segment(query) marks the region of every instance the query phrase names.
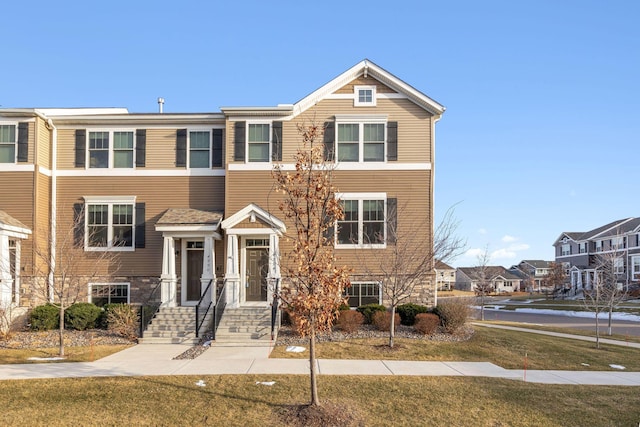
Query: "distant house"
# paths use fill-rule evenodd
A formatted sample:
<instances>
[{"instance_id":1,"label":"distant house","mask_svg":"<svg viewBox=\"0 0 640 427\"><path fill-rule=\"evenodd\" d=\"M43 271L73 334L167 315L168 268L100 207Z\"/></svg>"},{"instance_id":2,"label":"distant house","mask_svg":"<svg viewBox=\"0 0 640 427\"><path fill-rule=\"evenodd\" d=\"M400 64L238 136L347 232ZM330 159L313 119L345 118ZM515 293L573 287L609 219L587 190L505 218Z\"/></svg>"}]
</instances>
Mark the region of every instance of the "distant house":
<instances>
[{"instance_id":1,"label":"distant house","mask_svg":"<svg viewBox=\"0 0 640 427\"><path fill-rule=\"evenodd\" d=\"M626 287L633 283L640 283L640 218L632 217L614 221L586 232L562 232L554 243L556 262L563 264L569 276L572 293L579 292L583 289L590 289L595 278L597 268L603 257L612 257L619 286Z\"/></svg>"},{"instance_id":2,"label":"distant house","mask_svg":"<svg viewBox=\"0 0 640 427\"><path fill-rule=\"evenodd\" d=\"M508 271L517 276L521 277L524 290L531 292L539 292L543 289L545 277L549 274L551 261L537 260L522 260L519 264L512 266Z\"/></svg>"},{"instance_id":3,"label":"distant house","mask_svg":"<svg viewBox=\"0 0 640 427\"><path fill-rule=\"evenodd\" d=\"M490 283L494 293L514 292L520 290L521 283L521 279L517 276L511 273L504 266L486 266L486 278ZM482 267L459 267L456 272L456 288L469 291L475 291L479 283L482 279Z\"/></svg>"},{"instance_id":4,"label":"distant house","mask_svg":"<svg viewBox=\"0 0 640 427\"><path fill-rule=\"evenodd\" d=\"M455 284L456 278L456 269L439 260L436 260L434 269L436 277L436 283L438 291L448 291L453 289Z\"/></svg>"}]
</instances>

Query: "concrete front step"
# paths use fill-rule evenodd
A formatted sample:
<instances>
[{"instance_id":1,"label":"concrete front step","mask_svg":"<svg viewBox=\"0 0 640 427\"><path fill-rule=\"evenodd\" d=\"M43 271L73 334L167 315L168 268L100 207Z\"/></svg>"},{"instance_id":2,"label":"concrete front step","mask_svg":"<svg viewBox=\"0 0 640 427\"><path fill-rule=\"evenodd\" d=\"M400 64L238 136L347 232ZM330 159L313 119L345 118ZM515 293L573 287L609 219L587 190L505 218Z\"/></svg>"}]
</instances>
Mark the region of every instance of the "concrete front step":
<instances>
[{"instance_id":1,"label":"concrete front step","mask_svg":"<svg viewBox=\"0 0 640 427\"><path fill-rule=\"evenodd\" d=\"M197 345L201 341L197 338L189 337L145 337L138 340L139 343L150 344L174 344Z\"/></svg>"}]
</instances>

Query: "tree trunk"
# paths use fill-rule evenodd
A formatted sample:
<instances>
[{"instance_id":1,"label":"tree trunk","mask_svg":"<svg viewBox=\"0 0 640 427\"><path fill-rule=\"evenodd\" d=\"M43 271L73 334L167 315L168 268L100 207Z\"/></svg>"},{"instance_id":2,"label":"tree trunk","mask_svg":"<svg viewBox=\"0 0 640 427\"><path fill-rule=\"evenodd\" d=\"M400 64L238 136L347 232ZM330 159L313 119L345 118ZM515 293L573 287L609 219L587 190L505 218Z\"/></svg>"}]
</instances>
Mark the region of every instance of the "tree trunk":
<instances>
[{"instance_id":1,"label":"tree trunk","mask_svg":"<svg viewBox=\"0 0 640 427\"><path fill-rule=\"evenodd\" d=\"M61 302L59 309L59 355L60 357L64 357L64 316L65 309L64 311L64 306Z\"/></svg>"},{"instance_id":2,"label":"tree trunk","mask_svg":"<svg viewBox=\"0 0 640 427\"><path fill-rule=\"evenodd\" d=\"M599 337L600 339L599 332L599 312L596 306L595 317L596 337L596 348L599 349L600 349L600 344Z\"/></svg>"},{"instance_id":3,"label":"tree trunk","mask_svg":"<svg viewBox=\"0 0 640 427\"><path fill-rule=\"evenodd\" d=\"M389 335L389 347L392 348L394 347L395 326L395 305L392 305L391 310L390 328Z\"/></svg>"},{"instance_id":4,"label":"tree trunk","mask_svg":"<svg viewBox=\"0 0 640 427\"><path fill-rule=\"evenodd\" d=\"M484 311L484 291L481 295L481 320L483 321L485 320Z\"/></svg>"},{"instance_id":5,"label":"tree trunk","mask_svg":"<svg viewBox=\"0 0 640 427\"><path fill-rule=\"evenodd\" d=\"M309 338L309 346L310 376L311 400L311 405L315 406L319 406L320 404L318 395L317 384L316 359L315 354L315 328L312 328Z\"/></svg>"},{"instance_id":6,"label":"tree trunk","mask_svg":"<svg viewBox=\"0 0 640 427\"><path fill-rule=\"evenodd\" d=\"M613 306L610 306L608 312L608 329L607 333L610 337L612 334L612 316Z\"/></svg>"}]
</instances>

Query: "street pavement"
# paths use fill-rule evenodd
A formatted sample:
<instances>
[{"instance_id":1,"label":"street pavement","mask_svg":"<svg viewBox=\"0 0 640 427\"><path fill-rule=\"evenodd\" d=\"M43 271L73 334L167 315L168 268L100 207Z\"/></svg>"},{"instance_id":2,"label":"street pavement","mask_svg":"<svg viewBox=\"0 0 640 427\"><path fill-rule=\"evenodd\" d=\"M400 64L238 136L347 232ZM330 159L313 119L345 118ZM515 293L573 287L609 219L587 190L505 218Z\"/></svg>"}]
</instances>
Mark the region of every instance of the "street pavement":
<instances>
[{"instance_id":1,"label":"street pavement","mask_svg":"<svg viewBox=\"0 0 640 427\"><path fill-rule=\"evenodd\" d=\"M0 365L0 380L15 380L45 378L186 375L231 375L250 374L271 375L290 374L303 375L309 373L309 359L269 359L270 348L266 347L218 347L214 345L195 359L173 359L191 347L186 345L166 344L139 344L94 362L18 364ZM317 359L317 370L322 375L416 376L485 377L501 378L534 383L555 384L640 386L640 372L608 371L508 370L487 362L444 362L414 361ZM545 334L578 339L589 338L570 335L544 332ZM640 348L640 344L617 342L617 344ZM523 330L534 333L543 331ZM523 329L501 326L508 329Z\"/></svg>"}]
</instances>

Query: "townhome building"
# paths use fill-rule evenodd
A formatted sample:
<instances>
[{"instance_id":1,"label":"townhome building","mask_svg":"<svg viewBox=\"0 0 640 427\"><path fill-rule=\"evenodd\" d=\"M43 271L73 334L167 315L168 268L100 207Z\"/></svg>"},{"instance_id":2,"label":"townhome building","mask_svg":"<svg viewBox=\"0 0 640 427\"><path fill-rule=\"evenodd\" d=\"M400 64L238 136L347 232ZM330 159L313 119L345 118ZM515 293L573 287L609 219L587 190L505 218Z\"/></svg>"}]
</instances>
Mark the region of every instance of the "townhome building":
<instances>
[{"instance_id":1,"label":"townhome building","mask_svg":"<svg viewBox=\"0 0 640 427\"><path fill-rule=\"evenodd\" d=\"M523 285L528 292L542 292L545 285L544 281L550 270L552 262L543 260L522 260L519 264L512 266L508 271L514 274L520 276L523 281Z\"/></svg>"},{"instance_id":2,"label":"townhome building","mask_svg":"<svg viewBox=\"0 0 640 427\"><path fill-rule=\"evenodd\" d=\"M362 254L388 252L396 243L387 232L389 222L433 242L433 190L435 127L445 107L369 60L362 61L295 103L266 107L221 107L219 112L191 113L132 113L124 108L0 108L0 286L2 303L25 308L42 302L31 285L44 263L36 254L36 247L44 248L51 263L60 255L62 238L73 229L75 245L82 248L83 260L90 266L93 253L108 251L117 256L118 268L107 282L86 283L86 300L102 304L117 302L142 304L156 294L162 309L182 307L192 309L204 298L214 302L223 298L227 307L266 306L272 302L275 283L282 282L281 267L291 246L286 237L291 228L278 209L279 196L274 193L272 171L275 164L289 171L294 169L293 156L301 142L297 125L322 124L326 160L335 165L334 180L346 213L333 234L337 257L354 269L348 299L354 305L371 301L384 302L380 278L358 267ZM415 290L412 301L430 305L434 304L435 274Z\"/></svg>"},{"instance_id":3,"label":"townhome building","mask_svg":"<svg viewBox=\"0 0 640 427\"><path fill-rule=\"evenodd\" d=\"M619 287L628 289L629 285L640 283L640 218L632 217L614 221L586 232L562 232L554 243L556 262L563 264L568 275L572 292L575 293L592 288L598 269L601 269L604 262L612 262Z\"/></svg>"}]
</instances>

